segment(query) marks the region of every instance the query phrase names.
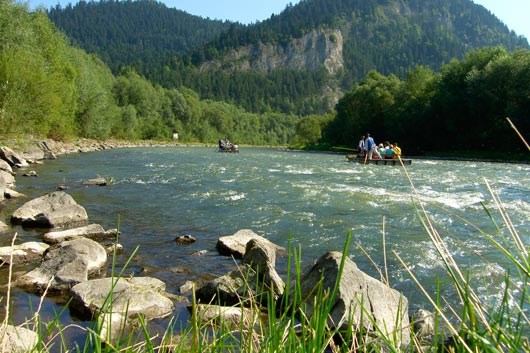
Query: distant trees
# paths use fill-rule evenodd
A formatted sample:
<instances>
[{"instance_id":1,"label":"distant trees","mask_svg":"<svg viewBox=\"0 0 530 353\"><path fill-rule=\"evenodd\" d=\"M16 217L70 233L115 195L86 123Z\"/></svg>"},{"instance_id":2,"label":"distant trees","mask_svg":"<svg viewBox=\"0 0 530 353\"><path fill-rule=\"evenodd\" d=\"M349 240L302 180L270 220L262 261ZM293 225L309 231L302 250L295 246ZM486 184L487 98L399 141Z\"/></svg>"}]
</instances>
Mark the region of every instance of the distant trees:
<instances>
[{"instance_id":1,"label":"distant trees","mask_svg":"<svg viewBox=\"0 0 530 353\"><path fill-rule=\"evenodd\" d=\"M509 116L525 137L530 135L530 51L521 49L511 53L501 47L480 49L468 53L462 61L453 61L442 68L442 73L436 73L421 66L409 71L402 81L393 75L385 76L372 71L358 84L341 98L336 107L337 116L326 128L327 143L353 146L361 135L369 131L379 140L399 141L408 154L417 154L426 151L492 151L510 153L523 152L523 147L505 120Z\"/></svg>"}]
</instances>

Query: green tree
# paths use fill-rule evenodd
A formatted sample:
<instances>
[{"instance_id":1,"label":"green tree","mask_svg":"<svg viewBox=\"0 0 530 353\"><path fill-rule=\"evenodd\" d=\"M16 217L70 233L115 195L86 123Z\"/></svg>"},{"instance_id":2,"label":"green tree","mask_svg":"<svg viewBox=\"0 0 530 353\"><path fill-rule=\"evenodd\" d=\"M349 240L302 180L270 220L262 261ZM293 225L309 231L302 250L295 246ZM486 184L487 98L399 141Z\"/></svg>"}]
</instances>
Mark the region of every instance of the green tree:
<instances>
[{"instance_id":1,"label":"green tree","mask_svg":"<svg viewBox=\"0 0 530 353\"><path fill-rule=\"evenodd\" d=\"M76 63L77 69L76 82L78 98L76 117L79 135L83 137L98 139L106 139L119 129L115 126L121 124L120 117L121 112L112 93L115 79L108 68L98 59L78 49L71 49L72 62ZM127 134L121 134L120 137L127 137ZM124 130L130 130L130 126Z\"/></svg>"}]
</instances>

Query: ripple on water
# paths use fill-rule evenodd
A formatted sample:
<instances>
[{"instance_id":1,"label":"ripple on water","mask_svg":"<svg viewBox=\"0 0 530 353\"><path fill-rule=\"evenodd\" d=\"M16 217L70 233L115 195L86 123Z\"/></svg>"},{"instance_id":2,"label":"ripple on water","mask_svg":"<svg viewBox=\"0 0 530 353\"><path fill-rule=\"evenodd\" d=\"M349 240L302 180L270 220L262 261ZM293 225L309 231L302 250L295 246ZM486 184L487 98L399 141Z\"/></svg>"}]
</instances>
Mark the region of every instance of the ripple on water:
<instances>
[{"instance_id":1,"label":"ripple on water","mask_svg":"<svg viewBox=\"0 0 530 353\"><path fill-rule=\"evenodd\" d=\"M211 266L206 272L214 273L217 256L210 256L206 262L189 257L190 248L171 246L175 235L181 231L198 237L193 250L207 250L216 255L215 245L217 237L248 228L282 246L286 246L291 238L293 247L302 249L303 261L309 263L329 250L342 251L347 233L352 235L350 254L359 267L374 270L372 263L361 250L366 251L380 269L383 264L383 232L385 232L390 277L395 286L414 299L414 305L425 304L406 271L393 255L394 250L425 285L434 290L439 279L446 285L449 281L442 261L421 223L414 191L401 168L347 163L342 156L247 148L233 155L213 153L211 148L189 147L122 149L65 157L35 167L41 183L50 189L66 181L86 180L96 175L113 176L115 183L105 188L77 188L71 190L77 202L86 207L91 220L107 228L116 228L117 213L121 215L124 247L131 250L140 245L142 259L131 264L132 270L146 262L179 263L181 257L194 265L199 273L204 262ZM481 202L492 210L494 219L505 229L483 181L487 179L499 196L526 244L530 241L530 166L476 163L456 162L415 160L407 169L420 199L424 202L428 216L453 256L467 269L476 273L474 280L488 282L489 269L481 257L503 269L511 266L472 225L494 234L497 230L482 208ZM30 178L17 180L17 186L23 194L34 195L39 193ZM496 280L481 287L481 295L503 290ZM24 239L40 240L39 236L21 229L19 236ZM442 293L452 299L456 291L448 285ZM194 273L192 280L200 275Z\"/></svg>"}]
</instances>

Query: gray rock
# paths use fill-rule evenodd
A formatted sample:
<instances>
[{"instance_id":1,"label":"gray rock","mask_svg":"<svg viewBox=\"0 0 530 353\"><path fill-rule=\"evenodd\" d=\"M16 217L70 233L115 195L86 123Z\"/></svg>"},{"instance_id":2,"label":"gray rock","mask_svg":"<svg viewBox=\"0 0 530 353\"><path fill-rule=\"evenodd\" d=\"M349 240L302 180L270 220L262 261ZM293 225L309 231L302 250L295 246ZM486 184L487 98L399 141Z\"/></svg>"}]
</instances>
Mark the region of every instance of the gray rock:
<instances>
[{"instance_id":1,"label":"gray rock","mask_svg":"<svg viewBox=\"0 0 530 353\"><path fill-rule=\"evenodd\" d=\"M56 159L56 157L52 151L51 151L50 147L47 142L48 141L35 141L35 143L30 145L26 147L22 153L23 158L24 158L29 162L36 163L41 160L48 159Z\"/></svg>"},{"instance_id":2,"label":"gray rock","mask_svg":"<svg viewBox=\"0 0 530 353\"><path fill-rule=\"evenodd\" d=\"M23 174L23 176L28 177L38 177L38 175L36 171L32 170L29 171Z\"/></svg>"},{"instance_id":3,"label":"gray rock","mask_svg":"<svg viewBox=\"0 0 530 353\"><path fill-rule=\"evenodd\" d=\"M187 281L179 287L179 291L181 295L190 295L193 293L195 286L196 288L196 283L193 281L189 280Z\"/></svg>"},{"instance_id":4,"label":"gray rock","mask_svg":"<svg viewBox=\"0 0 530 353\"><path fill-rule=\"evenodd\" d=\"M255 277L243 274L239 271L231 271L225 275L206 282L201 286L195 289L195 295L198 301L198 302L208 304L212 303L222 305L230 306L240 304L242 298L249 298L250 296L254 296L254 292L247 284L247 278L249 283L255 283Z\"/></svg>"},{"instance_id":5,"label":"gray rock","mask_svg":"<svg viewBox=\"0 0 530 353\"><path fill-rule=\"evenodd\" d=\"M160 280L149 277L136 277L134 278L109 278L90 280L76 285L71 289L72 301L69 308L82 317L89 319L96 317L102 322L102 328L100 332L101 339L106 342L117 342L122 334L131 330L134 326L138 327L136 320L140 314L146 321L167 316L172 313L174 306L172 300L168 298L169 294L165 292L165 284Z\"/></svg>"},{"instance_id":6,"label":"gray rock","mask_svg":"<svg viewBox=\"0 0 530 353\"><path fill-rule=\"evenodd\" d=\"M424 309L419 309L412 314L410 320L413 326L413 330L417 337L421 339L429 338L435 335L435 318L434 314Z\"/></svg>"},{"instance_id":7,"label":"gray rock","mask_svg":"<svg viewBox=\"0 0 530 353\"><path fill-rule=\"evenodd\" d=\"M43 235L43 241L49 244L56 244L65 241L70 240L81 237L99 241L116 237L118 232L116 229L106 230L99 224L92 224L85 226L71 229L63 230L52 231L48 232Z\"/></svg>"},{"instance_id":8,"label":"gray rock","mask_svg":"<svg viewBox=\"0 0 530 353\"><path fill-rule=\"evenodd\" d=\"M83 181L82 184L82 185L95 186L105 186L109 184L109 180L111 180L112 179L107 179L102 177L98 177L98 178L91 179Z\"/></svg>"},{"instance_id":9,"label":"gray rock","mask_svg":"<svg viewBox=\"0 0 530 353\"><path fill-rule=\"evenodd\" d=\"M68 227L86 225L88 222L88 216L85 209L76 203L72 197L63 191L57 191L32 200L26 203L14 212L11 217L12 224L19 224L30 227L52 228Z\"/></svg>"},{"instance_id":10,"label":"gray rock","mask_svg":"<svg viewBox=\"0 0 530 353\"><path fill-rule=\"evenodd\" d=\"M270 284L263 281L253 269L247 265L243 265L238 270L229 272L225 275L205 282L199 287L195 288L195 296L199 303L231 306L236 305L249 305L248 299L251 298L262 305L266 306L271 293ZM280 285L274 283L273 300L277 299L280 291L279 289Z\"/></svg>"},{"instance_id":11,"label":"gray rock","mask_svg":"<svg viewBox=\"0 0 530 353\"><path fill-rule=\"evenodd\" d=\"M243 328L247 330L252 329L261 320L261 314L258 309L254 308L254 309L239 307L232 307L204 304L198 304L194 306L188 306L188 309L191 313L194 309L196 317L204 324L216 323L221 327L227 327L236 330Z\"/></svg>"},{"instance_id":12,"label":"gray rock","mask_svg":"<svg viewBox=\"0 0 530 353\"><path fill-rule=\"evenodd\" d=\"M309 32L285 45L259 43L240 47L236 50L232 50L219 59L203 62L200 69L227 68L241 70L250 70L261 72L271 72L279 68L285 69L289 68L299 70L307 70L314 71L323 68L332 74L337 72L344 66L343 51L343 41L342 32L337 29L316 29Z\"/></svg>"},{"instance_id":13,"label":"gray rock","mask_svg":"<svg viewBox=\"0 0 530 353\"><path fill-rule=\"evenodd\" d=\"M202 303L213 303L223 305L232 305L239 304L243 300L253 297L265 305L272 290L275 301L281 296L285 288L285 283L277 273L275 269L276 254L284 249L249 230L243 230L230 237L225 237L220 239L218 246L229 248L236 254L242 253L243 265L236 271L230 272L223 276L206 282L194 292L196 296ZM240 251L243 245L244 250Z\"/></svg>"},{"instance_id":14,"label":"gray rock","mask_svg":"<svg viewBox=\"0 0 530 353\"><path fill-rule=\"evenodd\" d=\"M148 320L165 317L171 314L174 307L173 303L165 294L165 283L155 278L149 277L135 277L131 278L109 278L95 279L83 282L76 285L71 289L72 301L70 307L83 316L90 317L103 313L117 313L129 318L133 318L141 314ZM107 300L112 293L112 301Z\"/></svg>"},{"instance_id":15,"label":"gray rock","mask_svg":"<svg viewBox=\"0 0 530 353\"><path fill-rule=\"evenodd\" d=\"M16 174L12 169L11 165L6 161L2 159L0 159L0 170L2 170L14 176Z\"/></svg>"},{"instance_id":16,"label":"gray rock","mask_svg":"<svg viewBox=\"0 0 530 353\"><path fill-rule=\"evenodd\" d=\"M0 176L0 202L5 200L5 195L6 185L5 181L2 176L1 174ZM0 174L4 173L5 175L5 172L1 171L0 170Z\"/></svg>"},{"instance_id":17,"label":"gray rock","mask_svg":"<svg viewBox=\"0 0 530 353\"><path fill-rule=\"evenodd\" d=\"M124 248L122 244L119 244L114 243L110 244L105 244L104 246L106 251L108 255L111 255L115 253L122 253L124 252Z\"/></svg>"},{"instance_id":18,"label":"gray rock","mask_svg":"<svg viewBox=\"0 0 530 353\"><path fill-rule=\"evenodd\" d=\"M105 248L98 243L90 239L83 238L79 238L70 241L66 241L48 249L40 266L18 278L15 285L23 288L28 291L32 292L41 293L49 286L49 291L53 293L63 293L78 283L86 281L91 278L101 277L106 273L107 255Z\"/></svg>"},{"instance_id":19,"label":"gray rock","mask_svg":"<svg viewBox=\"0 0 530 353\"><path fill-rule=\"evenodd\" d=\"M198 240L196 238L190 235L180 235L175 238L175 242L179 245L189 245L194 243Z\"/></svg>"},{"instance_id":20,"label":"gray rock","mask_svg":"<svg viewBox=\"0 0 530 353\"><path fill-rule=\"evenodd\" d=\"M6 188L4 191L4 196L8 199L10 199L23 198L27 196L23 194L9 188Z\"/></svg>"},{"instance_id":21,"label":"gray rock","mask_svg":"<svg viewBox=\"0 0 530 353\"><path fill-rule=\"evenodd\" d=\"M277 253L285 254L285 249L271 242L265 238L258 235L251 230L247 229L242 229L244 230L240 230L231 236L227 236L219 238L216 246L220 254L227 256L232 256L237 259L242 259L243 256L246 250L246 244L252 239L259 239L273 247Z\"/></svg>"},{"instance_id":22,"label":"gray rock","mask_svg":"<svg viewBox=\"0 0 530 353\"><path fill-rule=\"evenodd\" d=\"M272 288L276 296L276 299L283 294L285 288L285 284L275 269L276 255L275 247L269 242L265 242L260 239L251 239L247 244L245 253L243 257L243 263L248 264L257 273L260 283L264 283L268 288Z\"/></svg>"},{"instance_id":23,"label":"gray rock","mask_svg":"<svg viewBox=\"0 0 530 353\"><path fill-rule=\"evenodd\" d=\"M19 154L11 149L5 146L1 146L3 147L0 147L0 158L1 158L7 162L13 167L14 166L19 167L17 168L27 167L28 165L27 161Z\"/></svg>"},{"instance_id":24,"label":"gray rock","mask_svg":"<svg viewBox=\"0 0 530 353\"><path fill-rule=\"evenodd\" d=\"M0 247L0 263L11 263L15 265L24 264L34 262L39 262L41 261L45 251L49 248L49 245L43 243L37 242L27 242L22 244L11 246Z\"/></svg>"},{"instance_id":25,"label":"gray rock","mask_svg":"<svg viewBox=\"0 0 530 353\"><path fill-rule=\"evenodd\" d=\"M21 353L31 352L38 351L34 349L39 341L37 333L28 329L19 326L5 325L0 325L0 352Z\"/></svg>"},{"instance_id":26,"label":"gray rock","mask_svg":"<svg viewBox=\"0 0 530 353\"><path fill-rule=\"evenodd\" d=\"M0 171L0 185L2 185L2 190L4 190L6 188L10 188L14 187L16 183L15 178L13 175L8 172L1 170ZM3 197L3 193L2 191L2 195Z\"/></svg>"},{"instance_id":27,"label":"gray rock","mask_svg":"<svg viewBox=\"0 0 530 353\"><path fill-rule=\"evenodd\" d=\"M408 301L402 294L359 270L354 262L346 257L343 274L339 284L337 296L332 304L328 322L330 328L338 327L343 330L348 328L348 320L352 320L351 326L355 330L375 334L378 328L388 337L395 337L398 345L408 345L410 341L410 333L408 313ZM342 252L328 252L317 260L315 264L302 273L301 280L301 296L304 300L305 315L310 318L314 313L315 297L319 283L323 284L323 290L333 291L338 276L342 258ZM294 285L290 296L294 299Z\"/></svg>"}]
</instances>

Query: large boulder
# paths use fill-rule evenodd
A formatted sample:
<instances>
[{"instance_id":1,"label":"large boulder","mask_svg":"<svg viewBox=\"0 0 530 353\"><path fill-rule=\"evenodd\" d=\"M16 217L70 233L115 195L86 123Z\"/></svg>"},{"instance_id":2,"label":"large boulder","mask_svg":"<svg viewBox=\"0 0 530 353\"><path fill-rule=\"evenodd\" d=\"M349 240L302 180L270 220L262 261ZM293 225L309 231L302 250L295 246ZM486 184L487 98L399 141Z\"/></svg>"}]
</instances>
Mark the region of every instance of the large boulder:
<instances>
[{"instance_id":1,"label":"large boulder","mask_svg":"<svg viewBox=\"0 0 530 353\"><path fill-rule=\"evenodd\" d=\"M279 246L271 242L265 238L248 229L243 229L230 236L225 236L219 238L216 246L220 254L227 256L232 256L237 259L242 259L245 252L247 243L252 239L259 239L268 244L275 249L276 252L281 254L285 253L285 248Z\"/></svg>"},{"instance_id":2,"label":"large boulder","mask_svg":"<svg viewBox=\"0 0 530 353\"><path fill-rule=\"evenodd\" d=\"M132 278L107 278L91 280L77 284L71 290L72 301L69 308L79 315L88 319L96 316L102 323L101 338L105 341L113 342L117 340L121 330L128 329L137 317L141 314L147 320L165 317L172 313L174 305L165 292L165 283L157 279L149 277L134 277Z\"/></svg>"},{"instance_id":3,"label":"large boulder","mask_svg":"<svg viewBox=\"0 0 530 353\"><path fill-rule=\"evenodd\" d=\"M11 263L15 265L30 263L35 262L40 262L45 252L49 247L49 245L43 243L37 242L28 242L17 245L11 246L0 247L0 263Z\"/></svg>"},{"instance_id":4,"label":"large boulder","mask_svg":"<svg viewBox=\"0 0 530 353\"><path fill-rule=\"evenodd\" d=\"M26 328L19 326L6 325L2 324L0 327L0 352L21 353L39 351L35 349L39 340L38 334L35 332Z\"/></svg>"},{"instance_id":5,"label":"large boulder","mask_svg":"<svg viewBox=\"0 0 530 353\"><path fill-rule=\"evenodd\" d=\"M249 265L256 273L261 283L272 289L275 294L275 299L276 299L283 294L286 285L277 272L275 268L276 254L276 250L274 246L271 246L272 243L264 241L260 239L252 239L247 243L244 256L243 257L243 263Z\"/></svg>"},{"instance_id":6,"label":"large boulder","mask_svg":"<svg viewBox=\"0 0 530 353\"><path fill-rule=\"evenodd\" d=\"M20 168L29 166L26 160L19 154L11 149L5 146L1 146L3 147L0 147L0 158L1 158L7 162L13 167L14 166Z\"/></svg>"},{"instance_id":7,"label":"large boulder","mask_svg":"<svg viewBox=\"0 0 530 353\"><path fill-rule=\"evenodd\" d=\"M76 203L70 195L62 191L50 193L32 200L26 203L15 211L11 217L12 224L20 224L27 227L48 228L56 228L78 226L86 225L88 222L88 216L86 211L83 207Z\"/></svg>"},{"instance_id":8,"label":"large boulder","mask_svg":"<svg viewBox=\"0 0 530 353\"><path fill-rule=\"evenodd\" d=\"M49 292L61 294L67 291L76 284L86 281L92 278L97 278L105 275L107 262L107 253L104 247L91 239L79 238L70 241L66 241L48 249L40 266L18 278L15 284L31 292L41 293L49 287Z\"/></svg>"},{"instance_id":9,"label":"large boulder","mask_svg":"<svg viewBox=\"0 0 530 353\"><path fill-rule=\"evenodd\" d=\"M23 158L25 158L29 163L39 161L45 159L56 159L56 157L48 145L47 141L35 141L35 143L30 145L26 146L22 154Z\"/></svg>"},{"instance_id":10,"label":"large boulder","mask_svg":"<svg viewBox=\"0 0 530 353\"><path fill-rule=\"evenodd\" d=\"M116 229L106 230L99 224L91 224L86 226L72 229L52 231L48 232L43 235L43 239L45 243L52 244L56 244L64 241L71 240L78 238L87 238L98 241L107 239L111 238L115 238L118 232Z\"/></svg>"},{"instance_id":11,"label":"large boulder","mask_svg":"<svg viewBox=\"0 0 530 353\"><path fill-rule=\"evenodd\" d=\"M173 303L164 292L166 287L164 282L152 277L112 278L109 277L82 282L72 287L71 291L72 299L71 308L83 316L89 318L96 314L103 312L110 312L122 314L130 317L134 317L141 313L148 320L165 317L171 314L174 307ZM108 301L109 295L112 295L112 302Z\"/></svg>"},{"instance_id":12,"label":"large boulder","mask_svg":"<svg viewBox=\"0 0 530 353\"><path fill-rule=\"evenodd\" d=\"M355 263L346 257L343 271L338 287L338 291L334 301L331 305L331 311L328 318L328 324L330 328L339 328L344 330L350 327L359 332L365 332L375 334L380 330L387 337L394 337L397 345L408 345L410 341L410 332L408 312L408 301L402 294L383 283L359 270ZM310 318L315 310L315 303L322 304L315 296L318 292L318 287L321 282L324 291L333 291L338 277L343 254L339 252L328 252L318 259L315 264L303 272L300 281L301 298L304 298L304 315ZM294 298L295 285L293 287L290 298Z\"/></svg>"}]
</instances>

